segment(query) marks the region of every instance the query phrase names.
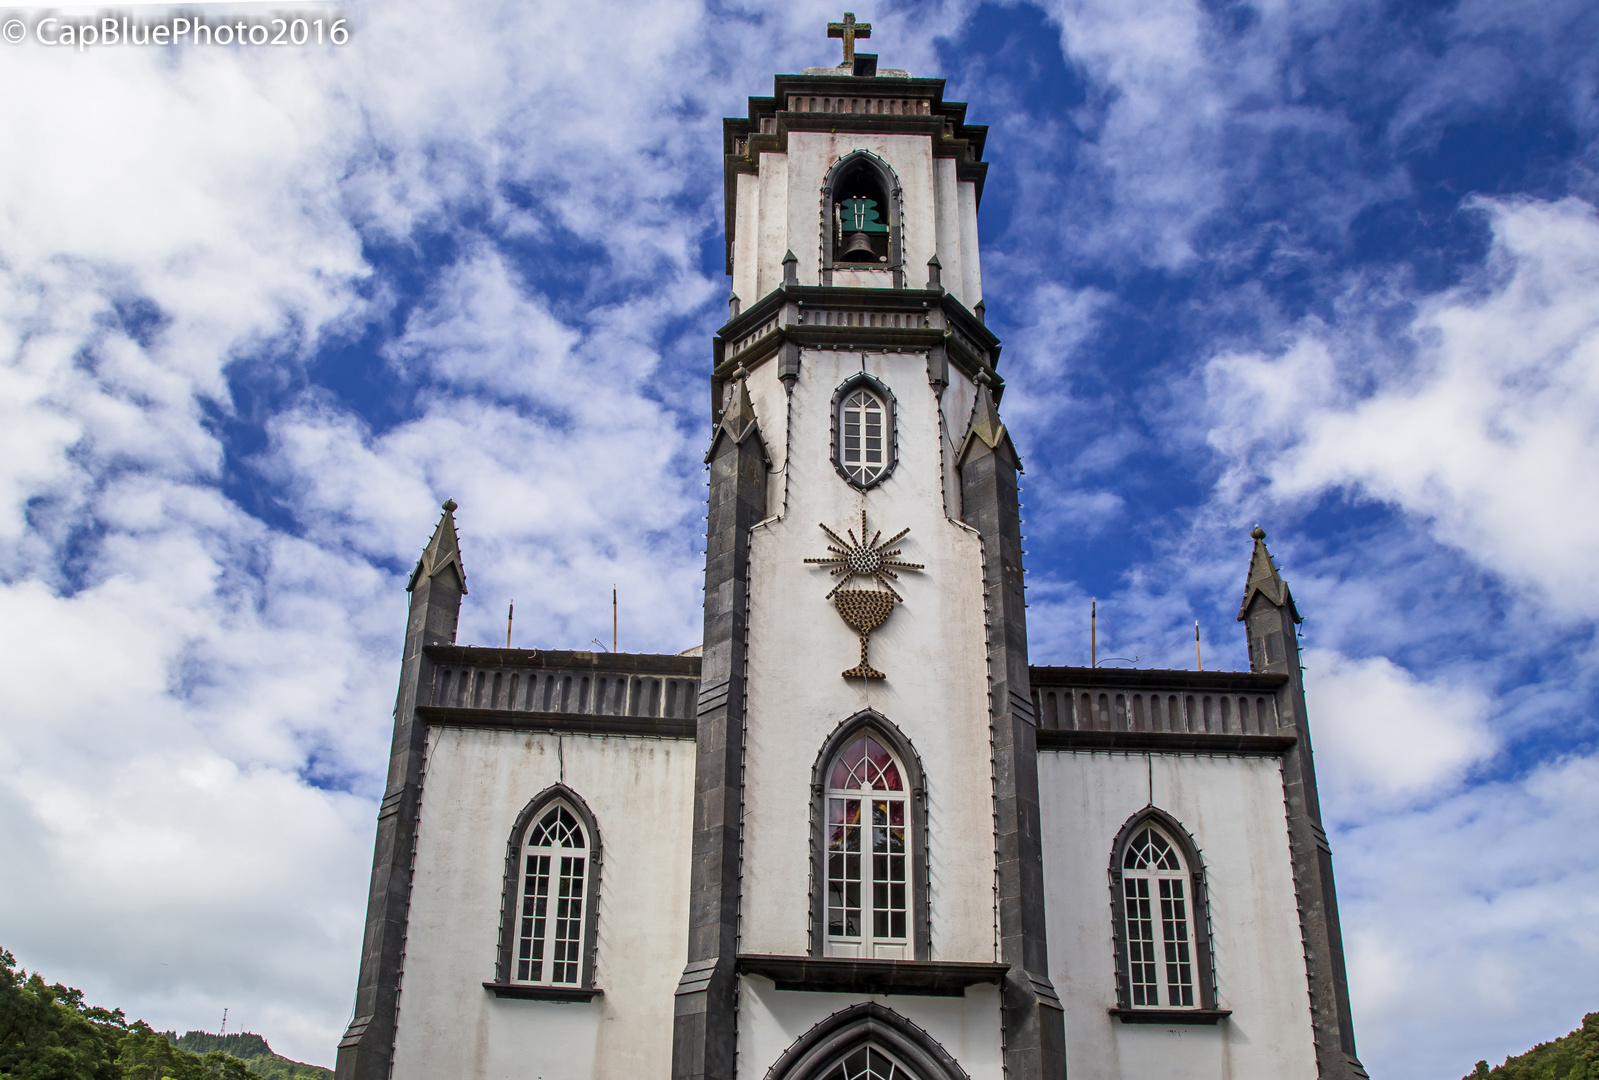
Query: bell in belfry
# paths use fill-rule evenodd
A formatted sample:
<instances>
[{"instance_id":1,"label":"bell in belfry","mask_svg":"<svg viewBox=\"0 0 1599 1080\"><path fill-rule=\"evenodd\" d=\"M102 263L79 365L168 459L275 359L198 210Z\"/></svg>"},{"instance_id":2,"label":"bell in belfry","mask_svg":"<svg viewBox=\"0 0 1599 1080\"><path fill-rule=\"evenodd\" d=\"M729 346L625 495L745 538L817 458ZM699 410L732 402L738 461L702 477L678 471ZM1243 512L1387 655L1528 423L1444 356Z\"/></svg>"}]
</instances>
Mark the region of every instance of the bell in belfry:
<instances>
[{"instance_id":1,"label":"bell in belfry","mask_svg":"<svg viewBox=\"0 0 1599 1080\"><path fill-rule=\"evenodd\" d=\"M838 214L840 232L846 239L839 257L840 261L859 262L876 262L885 257L880 245L873 242L873 234L887 234L888 227L878 220L878 204L876 200L862 196L852 196L838 201Z\"/></svg>"},{"instance_id":2,"label":"bell in belfry","mask_svg":"<svg viewBox=\"0 0 1599 1080\"><path fill-rule=\"evenodd\" d=\"M869 236L863 232L850 233L843 251L840 256L840 260L849 262L864 261L874 262L879 259Z\"/></svg>"}]
</instances>

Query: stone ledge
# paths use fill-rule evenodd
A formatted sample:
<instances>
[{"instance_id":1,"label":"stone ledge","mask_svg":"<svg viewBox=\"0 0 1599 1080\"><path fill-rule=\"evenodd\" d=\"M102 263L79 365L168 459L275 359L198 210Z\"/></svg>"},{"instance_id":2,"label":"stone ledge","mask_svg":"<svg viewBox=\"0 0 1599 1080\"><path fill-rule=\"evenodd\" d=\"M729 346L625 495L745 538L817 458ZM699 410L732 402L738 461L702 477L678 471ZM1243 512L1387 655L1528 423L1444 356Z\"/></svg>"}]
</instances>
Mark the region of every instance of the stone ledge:
<instances>
[{"instance_id":1,"label":"stone ledge","mask_svg":"<svg viewBox=\"0 0 1599 1080\"><path fill-rule=\"evenodd\" d=\"M1232 1010L1218 1009L1162 1009L1154 1008L1138 1009L1110 1008L1109 1014L1119 1019L1125 1024L1176 1025L1214 1025L1231 1015Z\"/></svg>"},{"instance_id":2,"label":"stone ledge","mask_svg":"<svg viewBox=\"0 0 1599 1080\"><path fill-rule=\"evenodd\" d=\"M604 991L598 988L562 987L527 984L484 982L483 987L500 998L536 1000L564 1003L586 1002L603 995Z\"/></svg>"},{"instance_id":3,"label":"stone ledge","mask_svg":"<svg viewBox=\"0 0 1599 1080\"><path fill-rule=\"evenodd\" d=\"M771 979L779 990L925 996L962 996L969 986L984 983L1001 983L1010 965L997 963L897 960L757 954L739 954L736 967L740 974L761 976Z\"/></svg>"},{"instance_id":4,"label":"stone ledge","mask_svg":"<svg viewBox=\"0 0 1599 1080\"><path fill-rule=\"evenodd\" d=\"M1206 671L1034 665L1029 668L1032 688L1113 689L1139 691L1189 690L1219 692L1272 693L1288 683L1288 675L1275 672L1248 672Z\"/></svg>"},{"instance_id":5,"label":"stone ledge","mask_svg":"<svg viewBox=\"0 0 1599 1080\"><path fill-rule=\"evenodd\" d=\"M1035 733L1038 751L1111 750L1145 750L1176 753L1215 753L1262 756L1281 756L1295 745L1297 739L1291 735L1214 734L1187 732L1082 730L1071 729L1040 729Z\"/></svg>"},{"instance_id":6,"label":"stone ledge","mask_svg":"<svg viewBox=\"0 0 1599 1080\"><path fill-rule=\"evenodd\" d=\"M638 717L621 715L556 713L500 709L481 709L446 706L416 706L416 716L431 726L442 726L554 732L576 734L693 739L697 733L694 719Z\"/></svg>"}]
</instances>

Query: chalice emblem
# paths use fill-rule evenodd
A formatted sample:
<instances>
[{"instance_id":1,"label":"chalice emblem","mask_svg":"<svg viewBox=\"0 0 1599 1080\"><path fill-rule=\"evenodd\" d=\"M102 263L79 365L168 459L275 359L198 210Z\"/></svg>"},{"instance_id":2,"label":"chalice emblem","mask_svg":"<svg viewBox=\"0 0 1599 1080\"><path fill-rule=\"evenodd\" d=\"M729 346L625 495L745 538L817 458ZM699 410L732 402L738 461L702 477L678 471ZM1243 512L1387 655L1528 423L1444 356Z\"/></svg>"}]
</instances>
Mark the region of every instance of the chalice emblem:
<instances>
[{"instance_id":1,"label":"chalice emblem","mask_svg":"<svg viewBox=\"0 0 1599 1080\"><path fill-rule=\"evenodd\" d=\"M908 527L880 544L881 529L867 542L867 517L863 508L859 540L853 530L846 530L847 540L823 523L820 527L834 543L827 545L833 557L804 559L805 563L826 566L838 582L825 598L832 600L842 620L860 636L860 660L858 665L841 673L846 678L884 679L886 675L869 664L869 634L886 623L895 603L903 600L890 583L898 578L897 570L923 570L923 564L904 563L896 558L902 552L892 546L909 533ZM881 588L845 588L857 577L872 578Z\"/></svg>"}]
</instances>

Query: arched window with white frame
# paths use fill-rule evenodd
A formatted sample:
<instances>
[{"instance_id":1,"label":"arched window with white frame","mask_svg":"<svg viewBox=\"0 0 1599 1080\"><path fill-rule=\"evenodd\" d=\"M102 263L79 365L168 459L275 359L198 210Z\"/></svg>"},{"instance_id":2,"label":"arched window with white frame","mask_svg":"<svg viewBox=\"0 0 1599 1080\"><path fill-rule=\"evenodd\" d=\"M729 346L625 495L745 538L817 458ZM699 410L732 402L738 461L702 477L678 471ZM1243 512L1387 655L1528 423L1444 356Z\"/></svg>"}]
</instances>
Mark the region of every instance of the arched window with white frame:
<instances>
[{"instance_id":1,"label":"arched window with white frame","mask_svg":"<svg viewBox=\"0 0 1599 1080\"><path fill-rule=\"evenodd\" d=\"M537 796L516 820L508 850L497 978L491 987L514 996L554 996L562 1000L585 999L593 992L594 906L598 891L600 844L595 821L581 799L563 785L556 785Z\"/></svg>"},{"instance_id":2,"label":"arched window with white frame","mask_svg":"<svg viewBox=\"0 0 1599 1080\"><path fill-rule=\"evenodd\" d=\"M834 759L828 774L826 797L826 886L827 954L841 956L911 958L910 806L902 766L880 738L866 732L851 740Z\"/></svg>"},{"instance_id":3,"label":"arched window with white frame","mask_svg":"<svg viewBox=\"0 0 1599 1080\"><path fill-rule=\"evenodd\" d=\"M1192 839L1166 815L1151 808L1125 825L1113 853L1112 876L1117 922L1118 994L1122 1010L1215 1010L1203 872Z\"/></svg>"},{"instance_id":4,"label":"arched window with white frame","mask_svg":"<svg viewBox=\"0 0 1599 1080\"><path fill-rule=\"evenodd\" d=\"M886 468L886 451L884 429L886 410L881 399L864 386L858 386L846 396L841 409L839 459L850 479L863 486L877 479Z\"/></svg>"},{"instance_id":5,"label":"arched window with white frame","mask_svg":"<svg viewBox=\"0 0 1599 1080\"><path fill-rule=\"evenodd\" d=\"M588 876L588 845L584 830L569 807L556 802L530 830L523 852L523 883L518 933L516 981L575 986L580 984Z\"/></svg>"},{"instance_id":6,"label":"arched window with white frame","mask_svg":"<svg viewBox=\"0 0 1599 1080\"><path fill-rule=\"evenodd\" d=\"M863 490L871 488L888 477L896 463L894 400L887 387L874 377L863 372L846 381L836 392L834 399L834 462L839 474L851 484Z\"/></svg>"}]
</instances>

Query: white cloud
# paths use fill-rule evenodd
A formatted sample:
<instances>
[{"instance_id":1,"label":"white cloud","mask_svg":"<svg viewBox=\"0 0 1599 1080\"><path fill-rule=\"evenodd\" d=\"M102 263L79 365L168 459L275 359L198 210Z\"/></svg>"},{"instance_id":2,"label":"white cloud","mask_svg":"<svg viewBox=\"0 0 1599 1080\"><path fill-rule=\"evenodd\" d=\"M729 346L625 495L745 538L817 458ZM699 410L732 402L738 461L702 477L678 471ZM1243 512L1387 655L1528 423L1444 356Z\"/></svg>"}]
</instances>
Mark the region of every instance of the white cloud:
<instances>
[{"instance_id":1,"label":"white cloud","mask_svg":"<svg viewBox=\"0 0 1599 1080\"><path fill-rule=\"evenodd\" d=\"M1218 422L1209 437L1230 462L1229 484L1237 491L1263 478L1278 499L1304 501L1331 489L1349 487L1429 521L1438 537L1516 583L1537 588L1551 610L1569 617L1589 617L1599 601L1599 568L1591 556L1599 542L1599 330L1599 214L1585 202L1482 201L1494 229L1494 252L1479 279L1420 302L1406 335L1372 356L1373 337L1311 323L1279 354L1227 354L1210 361L1207 380Z\"/></svg>"},{"instance_id":2,"label":"white cloud","mask_svg":"<svg viewBox=\"0 0 1599 1080\"><path fill-rule=\"evenodd\" d=\"M461 631L466 640L494 640L507 597L517 597L519 640L580 646L607 624L610 584L622 591L623 647L681 649L697 641L698 557L685 526L703 500L691 416L703 406L664 370L662 324L691 316L719 284L698 273L700 237L720 219L683 201L716 197L686 162L716 165L718 116L685 96L720 91L675 54L699 32L696 4L427 9L401 4L363 9L348 50L100 50L79 56L10 46L0 73L0 142L19 151L0 156L0 518L0 643L21 673L0 694L0 843L21 888L0 897L7 946L25 963L162 1027L214 1026L222 1008L293 1057L329 1064L353 991L405 599L402 574L425 541L442 493L458 497L472 588ZM460 264L441 269L390 353L395 386L419 404L381 432L330 393L287 393L309 377L300 364L324 339L388 319L395 288L372 277L363 242L409 246L417 229L460 242ZM464 206L501 236L593 244L609 258L554 266L606 299L564 319L455 215ZM273 528L225 495L239 470L293 522ZM223 432L233 422L270 436L250 461L228 460ZM228 379L242 372L265 388L242 416Z\"/></svg>"},{"instance_id":3,"label":"white cloud","mask_svg":"<svg viewBox=\"0 0 1599 1080\"><path fill-rule=\"evenodd\" d=\"M1493 1063L1575 1028L1594 1003L1599 955L1599 850L1589 841L1599 824L1599 758L1575 756L1537 767L1524 777L1470 787L1421 811L1370 815L1348 804L1330 807L1333 817L1364 818L1364 824L1335 833L1333 844L1358 1041L1367 1065L1380 1061L1385 1074L1427 1080L1456 1080L1481 1058Z\"/></svg>"},{"instance_id":4,"label":"white cloud","mask_svg":"<svg viewBox=\"0 0 1599 1080\"><path fill-rule=\"evenodd\" d=\"M1487 722L1492 700L1482 690L1442 679L1423 681L1383 656L1356 660L1327 649L1307 649L1304 653L1306 693L1313 705L1312 724L1323 787L1340 802L1369 812L1430 793L1462 776L1466 769L1488 758L1497 747ZM1339 798L1341 788L1352 794Z\"/></svg>"}]
</instances>

